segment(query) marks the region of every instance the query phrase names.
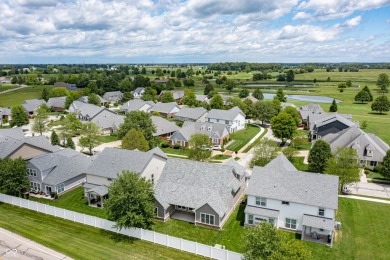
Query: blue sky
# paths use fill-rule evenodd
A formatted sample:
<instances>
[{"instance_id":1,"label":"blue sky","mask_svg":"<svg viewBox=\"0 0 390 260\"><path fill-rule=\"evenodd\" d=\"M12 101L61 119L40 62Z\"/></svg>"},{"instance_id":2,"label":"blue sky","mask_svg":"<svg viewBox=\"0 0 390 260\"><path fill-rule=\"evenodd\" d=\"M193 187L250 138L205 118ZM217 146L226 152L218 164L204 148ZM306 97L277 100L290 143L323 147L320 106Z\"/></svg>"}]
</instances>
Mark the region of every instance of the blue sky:
<instances>
[{"instance_id":1,"label":"blue sky","mask_svg":"<svg viewBox=\"0 0 390 260\"><path fill-rule=\"evenodd\" d=\"M280 0L276 1L260 0L145 0L141 1L125 0L66 0L0 0L0 63L183 63L235 61L260 62L390 62L390 0Z\"/></svg>"}]
</instances>

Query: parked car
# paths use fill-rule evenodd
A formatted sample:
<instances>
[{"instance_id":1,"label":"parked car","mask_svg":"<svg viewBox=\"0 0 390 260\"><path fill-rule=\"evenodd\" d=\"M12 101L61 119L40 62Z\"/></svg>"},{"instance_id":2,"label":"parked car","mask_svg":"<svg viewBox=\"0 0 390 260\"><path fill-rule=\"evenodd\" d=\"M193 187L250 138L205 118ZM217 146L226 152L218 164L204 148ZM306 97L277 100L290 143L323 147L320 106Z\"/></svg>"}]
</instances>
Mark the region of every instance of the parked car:
<instances>
[{"instance_id":1,"label":"parked car","mask_svg":"<svg viewBox=\"0 0 390 260\"><path fill-rule=\"evenodd\" d=\"M214 145L211 147L209 147L213 150L218 150L218 151L222 149L220 145Z\"/></svg>"}]
</instances>

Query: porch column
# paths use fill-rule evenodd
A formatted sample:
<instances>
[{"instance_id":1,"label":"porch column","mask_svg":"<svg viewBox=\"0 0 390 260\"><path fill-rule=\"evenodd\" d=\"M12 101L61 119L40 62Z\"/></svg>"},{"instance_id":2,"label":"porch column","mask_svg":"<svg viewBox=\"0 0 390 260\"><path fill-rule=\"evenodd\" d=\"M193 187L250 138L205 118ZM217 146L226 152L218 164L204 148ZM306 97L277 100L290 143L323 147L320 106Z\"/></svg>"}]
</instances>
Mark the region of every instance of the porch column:
<instances>
[{"instance_id":1,"label":"porch column","mask_svg":"<svg viewBox=\"0 0 390 260\"><path fill-rule=\"evenodd\" d=\"M303 225L302 227L302 231L301 240L304 240L305 232L305 227L307 227Z\"/></svg>"},{"instance_id":2,"label":"porch column","mask_svg":"<svg viewBox=\"0 0 390 260\"><path fill-rule=\"evenodd\" d=\"M89 207L90 205L90 195L87 191L88 203Z\"/></svg>"}]
</instances>

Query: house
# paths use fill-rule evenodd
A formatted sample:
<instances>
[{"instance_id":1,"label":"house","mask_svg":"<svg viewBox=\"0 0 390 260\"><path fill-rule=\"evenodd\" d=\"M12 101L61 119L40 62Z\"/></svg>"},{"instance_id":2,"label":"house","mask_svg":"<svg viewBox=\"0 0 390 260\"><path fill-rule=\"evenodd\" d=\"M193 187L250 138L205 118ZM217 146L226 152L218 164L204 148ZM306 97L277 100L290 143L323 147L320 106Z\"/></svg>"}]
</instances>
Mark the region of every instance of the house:
<instances>
[{"instance_id":1,"label":"house","mask_svg":"<svg viewBox=\"0 0 390 260\"><path fill-rule=\"evenodd\" d=\"M210 101L210 100L207 95L202 95L196 94L195 96L197 101L202 102L204 102L208 104Z\"/></svg>"},{"instance_id":2,"label":"house","mask_svg":"<svg viewBox=\"0 0 390 260\"><path fill-rule=\"evenodd\" d=\"M207 115L206 116L206 122L223 124L227 126L230 133L241 130L245 128L245 119L246 115L237 107L234 107L228 110L212 109L211 109Z\"/></svg>"},{"instance_id":3,"label":"house","mask_svg":"<svg viewBox=\"0 0 390 260\"><path fill-rule=\"evenodd\" d=\"M0 77L0 83L3 83L10 84L12 80L8 78L4 77Z\"/></svg>"},{"instance_id":4,"label":"house","mask_svg":"<svg viewBox=\"0 0 390 260\"><path fill-rule=\"evenodd\" d=\"M108 101L102 98L101 96L97 95L100 101L100 106L104 106ZM78 101L80 101L84 103L88 103L88 96L83 96L79 98Z\"/></svg>"},{"instance_id":5,"label":"house","mask_svg":"<svg viewBox=\"0 0 390 260\"><path fill-rule=\"evenodd\" d=\"M9 121L11 116L11 110L7 108L4 108L0 107L0 125L2 125L4 123Z\"/></svg>"},{"instance_id":6,"label":"house","mask_svg":"<svg viewBox=\"0 0 390 260\"><path fill-rule=\"evenodd\" d=\"M134 99L140 99L143 95L145 92L145 88L138 87L138 89L137 87L134 91L130 92L133 94Z\"/></svg>"},{"instance_id":7,"label":"house","mask_svg":"<svg viewBox=\"0 0 390 260\"><path fill-rule=\"evenodd\" d=\"M183 121L189 121L194 122L198 121L201 122L205 122L205 118L207 114L207 110L205 108L201 107L197 107L195 108L183 108L178 112L176 113L175 118L176 120Z\"/></svg>"},{"instance_id":8,"label":"house","mask_svg":"<svg viewBox=\"0 0 390 260\"><path fill-rule=\"evenodd\" d=\"M185 94L184 90L165 90L161 91L161 92L159 96L159 99L161 99L161 97L164 93L168 92L172 93L174 100L178 103L180 103L183 98Z\"/></svg>"},{"instance_id":9,"label":"house","mask_svg":"<svg viewBox=\"0 0 390 260\"><path fill-rule=\"evenodd\" d=\"M218 123L198 122L186 122L181 129L177 130L170 138L170 145L173 146L178 144L182 147L187 147L190 139L193 134L205 134L210 137L210 142L214 145L223 145L225 139L229 139L229 133L228 128L226 125Z\"/></svg>"},{"instance_id":10,"label":"house","mask_svg":"<svg viewBox=\"0 0 390 260\"><path fill-rule=\"evenodd\" d=\"M264 167L259 167L255 166L248 185L247 193L247 204L245 210L245 226L252 226L264 221L268 222L279 228L303 234L301 239L332 245L333 241L333 231L335 227L335 217L338 206L338 176L316 173L302 172L297 170L283 154L281 154Z\"/></svg>"},{"instance_id":11,"label":"house","mask_svg":"<svg viewBox=\"0 0 390 260\"><path fill-rule=\"evenodd\" d=\"M61 112L65 110L66 97L65 96L63 97L59 97L49 98L47 102L47 106L52 110L54 111Z\"/></svg>"},{"instance_id":12,"label":"house","mask_svg":"<svg viewBox=\"0 0 390 260\"><path fill-rule=\"evenodd\" d=\"M105 148L102 152L94 157L92 162L86 171L86 182L84 186L85 197L88 198L90 205L103 206L103 198L108 197L108 187L113 180L115 180L120 173L125 170L139 173L143 177L151 181L155 185L159 180L167 159L166 155L159 148L155 148L147 152L143 152L136 150L130 150L111 148Z\"/></svg>"},{"instance_id":13,"label":"house","mask_svg":"<svg viewBox=\"0 0 390 260\"><path fill-rule=\"evenodd\" d=\"M244 167L233 160L224 165L180 159L168 159L155 190L155 213L157 218L166 221L172 218L186 221L199 225L207 226L215 228L221 228L228 218L243 195L246 188L247 173Z\"/></svg>"},{"instance_id":14,"label":"house","mask_svg":"<svg viewBox=\"0 0 390 260\"><path fill-rule=\"evenodd\" d=\"M3 142L5 142L12 139L16 139L18 140L23 139L25 138L22 127L17 127L13 128L8 128L0 129L0 143Z\"/></svg>"},{"instance_id":15,"label":"house","mask_svg":"<svg viewBox=\"0 0 390 260\"><path fill-rule=\"evenodd\" d=\"M72 90L76 90L78 89L76 85L76 84L71 83L59 82L55 82L53 86L56 87L64 87L68 90L70 91Z\"/></svg>"},{"instance_id":16,"label":"house","mask_svg":"<svg viewBox=\"0 0 390 260\"><path fill-rule=\"evenodd\" d=\"M306 105L299 107L298 111L301 119L302 121L306 121L310 113L311 114L324 114L325 112L320 105L311 103L311 104Z\"/></svg>"},{"instance_id":17,"label":"house","mask_svg":"<svg viewBox=\"0 0 390 260\"><path fill-rule=\"evenodd\" d=\"M330 144L331 150L332 152L336 152L337 149L341 147L348 147L356 150L359 158L359 164L363 167L372 169L376 166L380 165L386 153L390 148L386 143L377 136L373 134L366 133L357 126L354 125L337 133L328 134L321 138L321 139Z\"/></svg>"},{"instance_id":18,"label":"house","mask_svg":"<svg viewBox=\"0 0 390 260\"><path fill-rule=\"evenodd\" d=\"M120 106L120 107L119 111L127 113L127 112L136 111L136 110L141 111L148 112L150 108L154 106L156 104L152 101L145 101L138 99L133 99L135 100L130 100L124 104Z\"/></svg>"},{"instance_id":19,"label":"house","mask_svg":"<svg viewBox=\"0 0 390 260\"><path fill-rule=\"evenodd\" d=\"M20 157L25 160L29 160L35 157L39 156L43 154L52 153L61 150L60 146L55 146L51 145L50 141L44 136L25 137L20 134L21 128L12 133L7 133L8 136L2 137L0 135L0 159L7 158L15 159Z\"/></svg>"},{"instance_id":20,"label":"house","mask_svg":"<svg viewBox=\"0 0 390 260\"><path fill-rule=\"evenodd\" d=\"M107 100L108 102L113 103L120 102L122 100L123 94L121 91L110 91L112 92L107 92L103 95L103 99Z\"/></svg>"},{"instance_id":21,"label":"house","mask_svg":"<svg viewBox=\"0 0 390 260\"><path fill-rule=\"evenodd\" d=\"M156 83L163 84L167 84L169 80L170 79L155 79L154 82Z\"/></svg>"},{"instance_id":22,"label":"house","mask_svg":"<svg viewBox=\"0 0 390 260\"><path fill-rule=\"evenodd\" d=\"M42 192L53 197L54 193L60 194L66 192L66 191L82 184L85 180L85 174L86 170L92 161L90 158L70 148L67 148L50 154L43 154L30 160L27 164L27 175L30 182L30 189L35 192Z\"/></svg>"},{"instance_id":23,"label":"house","mask_svg":"<svg viewBox=\"0 0 390 260\"><path fill-rule=\"evenodd\" d=\"M180 111L180 107L178 106L176 102L170 102L168 103L156 103L153 107L149 108L149 112L152 113L152 112L156 112L160 113L160 115L167 117L174 117L175 114Z\"/></svg>"},{"instance_id":24,"label":"house","mask_svg":"<svg viewBox=\"0 0 390 260\"><path fill-rule=\"evenodd\" d=\"M345 115L336 113L328 114L309 114L308 116L307 123L309 127L310 133L310 140L314 140L319 139L326 135L331 133L335 134L349 127L354 126L359 126L359 122L354 122L350 120L351 116L349 115Z\"/></svg>"},{"instance_id":25,"label":"house","mask_svg":"<svg viewBox=\"0 0 390 260\"><path fill-rule=\"evenodd\" d=\"M156 131L157 132L153 133L153 136L158 136L162 137L163 140L168 140L179 128L176 124L165 119L161 117L157 116L151 116L151 119L154 125L155 125Z\"/></svg>"},{"instance_id":26,"label":"house","mask_svg":"<svg viewBox=\"0 0 390 260\"><path fill-rule=\"evenodd\" d=\"M22 107L27 111L29 115L33 115L33 114L37 108L38 109L42 104L46 104L45 100L41 99L33 99L29 100L25 100L22 104Z\"/></svg>"},{"instance_id":27,"label":"house","mask_svg":"<svg viewBox=\"0 0 390 260\"><path fill-rule=\"evenodd\" d=\"M249 100L253 103L256 103L258 100L259 102L259 100L251 95L250 95L245 98L243 98L243 101L248 100Z\"/></svg>"}]
</instances>

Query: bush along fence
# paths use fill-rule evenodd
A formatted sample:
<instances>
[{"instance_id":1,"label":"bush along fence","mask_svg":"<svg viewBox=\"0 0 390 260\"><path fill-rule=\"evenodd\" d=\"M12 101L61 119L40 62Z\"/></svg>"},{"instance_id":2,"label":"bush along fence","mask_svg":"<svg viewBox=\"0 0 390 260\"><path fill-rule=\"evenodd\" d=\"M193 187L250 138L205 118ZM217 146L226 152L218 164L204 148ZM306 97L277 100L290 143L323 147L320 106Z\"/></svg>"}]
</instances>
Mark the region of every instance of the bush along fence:
<instances>
[{"instance_id":1,"label":"bush along fence","mask_svg":"<svg viewBox=\"0 0 390 260\"><path fill-rule=\"evenodd\" d=\"M115 222L93 216L88 215L48 205L41 203L20 198L3 194L0 194L0 201L5 203L57 217L105 230L146 241L161 245L213 259L230 260L240 260L243 258L241 254L227 250L218 248L203 244L163 234L152 231L139 228L129 228L118 230L113 227Z\"/></svg>"}]
</instances>

